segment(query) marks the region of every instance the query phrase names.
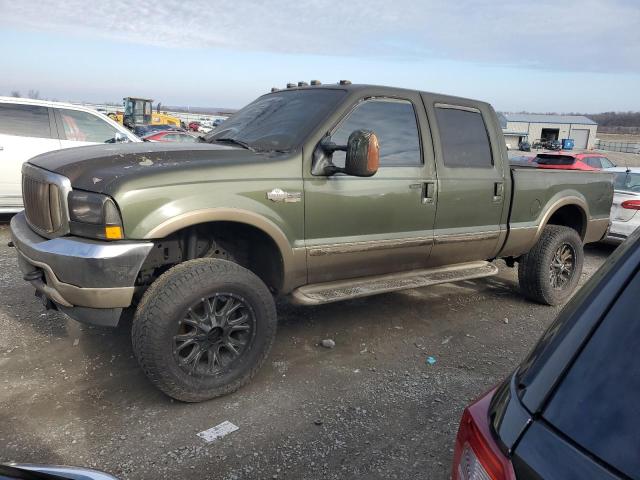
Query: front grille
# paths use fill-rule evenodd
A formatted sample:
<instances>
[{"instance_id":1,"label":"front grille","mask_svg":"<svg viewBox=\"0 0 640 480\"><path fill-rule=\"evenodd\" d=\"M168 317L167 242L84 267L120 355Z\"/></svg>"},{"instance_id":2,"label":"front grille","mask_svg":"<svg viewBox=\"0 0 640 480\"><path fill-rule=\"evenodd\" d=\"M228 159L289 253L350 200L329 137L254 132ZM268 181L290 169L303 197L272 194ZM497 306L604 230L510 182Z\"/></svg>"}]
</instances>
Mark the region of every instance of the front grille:
<instances>
[{"instance_id":1,"label":"front grille","mask_svg":"<svg viewBox=\"0 0 640 480\"><path fill-rule=\"evenodd\" d=\"M66 234L68 230L68 223L66 211L66 197L70 188L69 180L65 177L55 174L25 163L22 170L22 187L26 218L31 227L37 232L49 238Z\"/></svg>"},{"instance_id":2,"label":"front grille","mask_svg":"<svg viewBox=\"0 0 640 480\"><path fill-rule=\"evenodd\" d=\"M50 191L56 187L47 183L41 182L27 176L23 176L23 196L26 216L30 223L35 227L44 232L51 233L62 226L60 224L56 225L51 217L50 209L52 192ZM53 203L57 203L56 198Z\"/></svg>"}]
</instances>

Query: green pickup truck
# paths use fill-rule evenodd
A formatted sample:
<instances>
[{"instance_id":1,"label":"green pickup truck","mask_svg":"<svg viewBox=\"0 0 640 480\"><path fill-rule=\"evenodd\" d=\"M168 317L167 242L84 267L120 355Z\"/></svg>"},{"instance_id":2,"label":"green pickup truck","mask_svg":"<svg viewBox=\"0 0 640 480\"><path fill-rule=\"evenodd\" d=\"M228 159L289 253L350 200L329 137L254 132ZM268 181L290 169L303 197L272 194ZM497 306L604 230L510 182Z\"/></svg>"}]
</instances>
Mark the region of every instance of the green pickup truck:
<instances>
[{"instance_id":1,"label":"green pickup truck","mask_svg":"<svg viewBox=\"0 0 640 480\"><path fill-rule=\"evenodd\" d=\"M47 307L56 309L81 322L115 327L125 312L135 310L131 335L135 356L151 381L166 394L183 401L200 401L230 392L247 383L267 357L276 333L275 297L287 297L298 304L314 305L404 289L493 275L498 271L492 260L503 258L509 266L517 265L522 294L535 301L553 305L565 301L578 284L583 262L583 244L602 240L608 228L613 183L608 173L510 167L502 134L494 109L485 102L412 90L342 83L293 87L263 95L195 144L144 143L83 147L52 152L33 158L22 167L25 211L12 218L11 229L22 272Z\"/></svg>"}]
</instances>

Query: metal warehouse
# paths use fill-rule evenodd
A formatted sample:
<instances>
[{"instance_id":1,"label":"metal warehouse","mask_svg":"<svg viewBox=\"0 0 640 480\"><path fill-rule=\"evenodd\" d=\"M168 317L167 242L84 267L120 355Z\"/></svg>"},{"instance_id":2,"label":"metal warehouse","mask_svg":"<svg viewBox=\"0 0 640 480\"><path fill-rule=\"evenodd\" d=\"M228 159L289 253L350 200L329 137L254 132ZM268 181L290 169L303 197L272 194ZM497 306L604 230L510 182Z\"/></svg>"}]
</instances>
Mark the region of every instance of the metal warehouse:
<instances>
[{"instance_id":1,"label":"metal warehouse","mask_svg":"<svg viewBox=\"0 0 640 480\"><path fill-rule=\"evenodd\" d=\"M531 143L540 139L545 140L561 140L569 138L574 140L576 149L592 149L595 143L597 130L597 123L585 116L567 115L521 114L511 114L505 113L506 125L502 127L506 143L513 148L517 148L518 143L525 135Z\"/></svg>"}]
</instances>

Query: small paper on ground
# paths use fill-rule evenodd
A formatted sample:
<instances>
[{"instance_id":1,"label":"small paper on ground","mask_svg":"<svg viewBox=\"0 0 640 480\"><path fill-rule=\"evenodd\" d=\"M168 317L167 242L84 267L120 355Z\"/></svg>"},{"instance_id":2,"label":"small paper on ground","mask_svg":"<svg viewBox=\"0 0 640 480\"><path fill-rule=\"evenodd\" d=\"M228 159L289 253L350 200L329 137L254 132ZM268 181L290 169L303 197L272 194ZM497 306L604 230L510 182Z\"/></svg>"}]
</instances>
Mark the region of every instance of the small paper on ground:
<instances>
[{"instance_id":1,"label":"small paper on ground","mask_svg":"<svg viewBox=\"0 0 640 480\"><path fill-rule=\"evenodd\" d=\"M196 435L208 442L211 442L220 438L239 429L239 427L228 421L222 423L207 430L201 432Z\"/></svg>"}]
</instances>

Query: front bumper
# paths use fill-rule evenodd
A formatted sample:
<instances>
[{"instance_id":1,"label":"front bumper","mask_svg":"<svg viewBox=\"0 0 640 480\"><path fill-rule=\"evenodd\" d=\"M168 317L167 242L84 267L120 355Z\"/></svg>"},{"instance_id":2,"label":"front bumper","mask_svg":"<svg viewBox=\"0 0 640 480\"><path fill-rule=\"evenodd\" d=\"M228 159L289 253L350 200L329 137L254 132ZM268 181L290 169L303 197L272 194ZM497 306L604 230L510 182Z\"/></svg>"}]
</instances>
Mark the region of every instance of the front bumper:
<instances>
[{"instance_id":1,"label":"front bumper","mask_svg":"<svg viewBox=\"0 0 640 480\"><path fill-rule=\"evenodd\" d=\"M28 226L23 211L12 218L10 227L13 242L18 252L19 265L25 279L31 283L39 294L50 300L62 311L78 321L105 326L116 326L123 309L131 305L134 292L135 281L141 267L153 245L151 242L106 242L70 236L47 239L37 234Z\"/></svg>"}]
</instances>

